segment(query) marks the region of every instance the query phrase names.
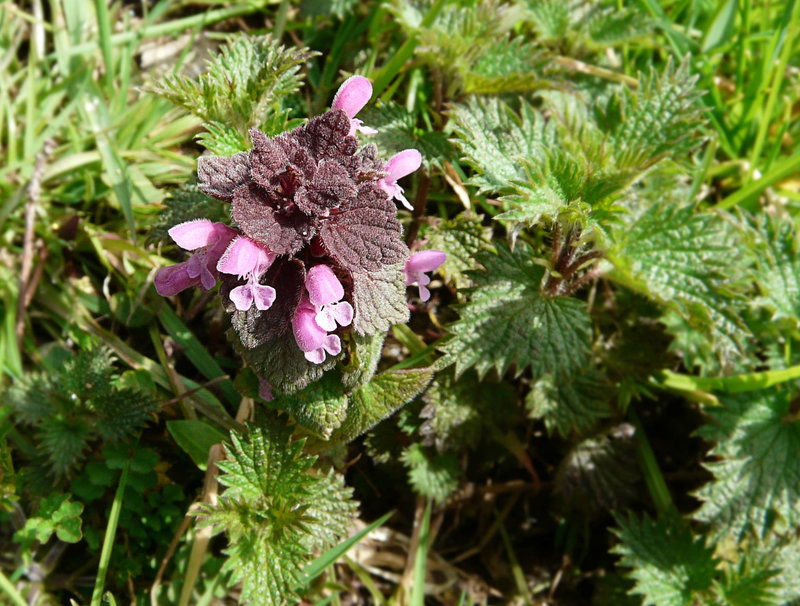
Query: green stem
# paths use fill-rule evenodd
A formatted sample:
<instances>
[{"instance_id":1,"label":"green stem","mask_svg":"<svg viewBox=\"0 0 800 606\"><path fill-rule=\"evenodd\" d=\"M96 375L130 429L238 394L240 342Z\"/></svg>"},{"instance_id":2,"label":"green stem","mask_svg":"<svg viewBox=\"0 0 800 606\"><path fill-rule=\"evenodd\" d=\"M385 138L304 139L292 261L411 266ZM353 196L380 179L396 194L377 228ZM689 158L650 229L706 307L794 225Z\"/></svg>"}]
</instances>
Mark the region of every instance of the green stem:
<instances>
[{"instance_id":1,"label":"green stem","mask_svg":"<svg viewBox=\"0 0 800 606\"><path fill-rule=\"evenodd\" d=\"M634 408L630 407L628 411L628 416L636 431L637 454L644 474L647 485L657 510L660 515L671 509L673 505L670 493L643 428L640 420Z\"/></svg>"},{"instance_id":2,"label":"green stem","mask_svg":"<svg viewBox=\"0 0 800 606\"><path fill-rule=\"evenodd\" d=\"M99 565L91 600L91 606L100 606L102 598L106 576L115 538L118 523L131 460L128 459L121 476L111 509L101 552Z\"/></svg>"},{"instance_id":3,"label":"green stem","mask_svg":"<svg viewBox=\"0 0 800 606\"><path fill-rule=\"evenodd\" d=\"M28 606L27 603L7 577L0 570L0 591L10 599L10 603L14 606Z\"/></svg>"}]
</instances>

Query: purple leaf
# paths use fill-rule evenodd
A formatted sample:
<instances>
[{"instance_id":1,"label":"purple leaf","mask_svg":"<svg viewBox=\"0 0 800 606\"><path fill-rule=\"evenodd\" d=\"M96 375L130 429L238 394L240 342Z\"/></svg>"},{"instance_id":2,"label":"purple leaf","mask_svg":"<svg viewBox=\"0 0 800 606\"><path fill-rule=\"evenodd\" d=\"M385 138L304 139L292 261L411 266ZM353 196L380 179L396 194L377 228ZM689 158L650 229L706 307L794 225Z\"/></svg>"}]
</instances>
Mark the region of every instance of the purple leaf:
<instances>
[{"instance_id":1,"label":"purple leaf","mask_svg":"<svg viewBox=\"0 0 800 606\"><path fill-rule=\"evenodd\" d=\"M249 175L250 167L247 152L242 152L229 157L213 156L201 157L198 161L198 186L201 191L218 199L228 201L232 199L235 189L249 181Z\"/></svg>"}]
</instances>

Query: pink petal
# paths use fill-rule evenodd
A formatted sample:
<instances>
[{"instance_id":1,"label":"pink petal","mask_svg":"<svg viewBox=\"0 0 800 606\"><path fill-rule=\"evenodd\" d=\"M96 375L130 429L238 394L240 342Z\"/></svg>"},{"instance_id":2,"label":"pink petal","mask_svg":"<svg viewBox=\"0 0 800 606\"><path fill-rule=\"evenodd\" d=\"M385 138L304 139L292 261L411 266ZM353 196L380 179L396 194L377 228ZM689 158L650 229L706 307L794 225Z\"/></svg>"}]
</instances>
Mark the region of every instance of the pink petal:
<instances>
[{"instance_id":1,"label":"pink petal","mask_svg":"<svg viewBox=\"0 0 800 606\"><path fill-rule=\"evenodd\" d=\"M195 279L191 278L186 271L187 263L185 262L168 267L163 268L158 271L154 278L154 284L158 293L163 296L172 296L197 283Z\"/></svg>"},{"instance_id":2,"label":"pink petal","mask_svg":"<svg viewBox=\"0 0 800 606\"><path fill-rule=\"evenodd\" d=\"M201 267L200 277L200 281L202 285L205 290L209 290L215 286L217 282L216 276L212 273L207 264L208 263L203 263Z\"/></svg>"},{"instance_id":3,"label":"pink petal","mask_svg":"<svg viewBox=\"0 0 800 606\"><path fill-rule=\"evenodd\" d=\"M319 327L328 332L336 330L336 322L333 309L331 305L326 305L322 310L316 313L315 317L315 321Z\"/></svg>"},{"instance_id":4,"label":"pink petal","mask_svg":"<svg viewBox=\"0 0 800 606\"><path fill-rule=\"evenodd\" d=\"M418 287L419 287L420 299L424 302L428 301L430 298L430 294L431 294L429 290L426 286L421 283L420 283Z\"/></svg>"},{"instance_id":5,"label":"pink petal","mask_svg":"<svg viewBox=\"0 0 800 606\"><path fill-rule=\"evenodd\" d=\"M446 259L446 255L443 251L435 250L423 250L411 255L405 266L405 271L409 274L413 274L421 272L433 271L443 264Z\"/></svg>"},{"instance_id":6,"label":"pink petal","mask_svg":"<svg viewBox=\"0 0 800 606\"><path fill-rule=\"evenodd\" d=\"M341 351L341 343L339 337L336 335L327 335L324 342L323 347L325 351L332 355L338 355Z\"/></svg>"},{"instance_id":7,"label":"pink petal","mask_svg":"<svg viewBox=\"0 0 800 606\"><path fill-rule=\"evenodd\" d=\"M259 252L257 263L253 271L254 274L257 278L262 276L269 268L277 257L275 254L267 251L262 248Z\"/></svg>"},{"instance_id":8,"label":"pink petal","mask_svg":"<svg viewBox=\"0 0 800 606\"><path fill-rule=\"evenodd\" d=\"M219 233L216 224L207 219L198 219L179 224L171 228L168 233L173 240L182 248L186 250L194 250L211 245L219 239Z\"/></svg>"},{"instance_id":9,"label":"pink petal","mask_svg":"<svg viewBox=\"0 0 800 606\"><path fill-rule=\"evenodd\" d=\"M324 362L325 356L325 350L321 347L311 351L304 352L304 356L308 361L316 364L320 364Z\"/></svg>"},{"instance_id":10,"label":"pink petal","mask_svg":"<svg viewBox=\"0 0 800 606\"><path fill-rule=\"evenodd\" d=\"M231 290L229 295L230 299L234 304L237 310L241 311L245 311L249 310L253 302L254 298L251 286L250 284L245 284L237 287Z\"/></svg>"},{"instance_id":11,"label":"pink petal","mask_svg":"<svg viewBox=\"0 0 800 606\"><path fill-rule=\"evenodd\" d=\"M269 401L274 399L272 392L270 383L262 378L259 378L259 396L263 399Z\"/></svg>"},{"instance_id":12,"label":"pink petal","mask_svg":"<svg viewBox=\"0 0 800 606\"><path fill-rule=\"evenodd\" d=\"M251 288L253 295L256 308L262 311L269 309L276 299L276 290L270 286L258 284L252 284Z\"/></svg>"},{"instance_id":13,"label":"pink petal","mask_svg":"<svg viewBox=\"0 0 800 606\"><path fill-rule=\"evenodd\" d=\"M330 308L334 317L340 326L348 326L352 321L354 316L354 312L353 308L349 302L344 301L331 305Z\"/></svg>"},{"instance_id":14,"label":"pink petal","mask_svg":"<svg viewBox=\"0 0 800 606\"><path fill-rule=\"evenodd\" d=\"M199 254L193 254L186 262L186 269L188 276L192 278L196 278L200 276L202 269L203 262Z\"/></svg>"},{"instance_id":15,"label":"pink petal","mask_svg":"<svg viewBox=\"0 0 800 606\"><path fill-rule=\"evenodd\" d=\"M325 330L319 327L315 321L316 309L306 300L298 305L292 320L293 331L297 343L300 349L307 353L318 349L322 347L327 334Z\"/></svg>"},{"instance_id":16,"label":"pink petal","mask_svg":"<svg viewBox=\"0 0 800 606\"><path fill-rule=\"evenodd\" d=\"M410 174L415 171L421 166L422 158L421 153L415 149L406 149L393 156L384 167L384 171L388 173L386 179L388 181L395 181Z\"/></svg>"},{"instance_id":17,"label":"pink petal","mask_svg":"<svg viewBox=\"0 0 800 606\"><path fill-rule=\"evenodd\" d=\"M233 240L224 253L217 264L217 270L223 273L240 276L248 275L256 266L259 260L259 254L262 249L256 244L246 237L238 237Z\"/></svg>"},{"instance_id":18,"label":"pink petal","mask_svg":"<svg viewBox=\"0 0 800 606\"><path fill-rule=\"evenodd\" d=\"M316 306L327 305L341 300L344 295L344 290L341 284L330 267L326 265L316 265L309 270L306 278L305 285L308 290L310 302Z\"/></svg>"},{"instance_id":19,"label":"pink petal","mask_svg":"<svg viewBox=\"0 0 800 606\"><path fill-rule=\"evenodd\" d=\"M362 76L356 75L347 79L339 88L334 98L332 105L332 109L338 109L342 110L347 114L350 119L354 118L370 99L372 95L372 86L369 80Z\"/></svg>"}]
</instances>

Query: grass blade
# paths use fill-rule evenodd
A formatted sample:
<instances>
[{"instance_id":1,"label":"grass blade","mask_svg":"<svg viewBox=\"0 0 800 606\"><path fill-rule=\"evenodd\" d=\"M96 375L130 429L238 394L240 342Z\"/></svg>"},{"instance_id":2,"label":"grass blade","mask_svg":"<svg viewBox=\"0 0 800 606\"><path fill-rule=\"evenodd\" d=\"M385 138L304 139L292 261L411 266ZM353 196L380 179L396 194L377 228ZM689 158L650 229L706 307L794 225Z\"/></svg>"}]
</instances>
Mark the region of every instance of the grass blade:
<instances>
[{"instance_id":1,"label":"grass blade","mask_svg":"<svg viewBox=\"0 0 800 606\"><path fill-rule=\"evenodd\" d=\"M111 509L101 552L100 561L91 600L91 606L100 606L102 599L106 576L112 551L123 500L124 492L127 483L127 479L130 466L130 460L129 458L124 469L123 469Z\"/></svg>"},{"instance_id":2,"label":"grass blade","mask_svg":"<svg viewBox=\"0 0 800 606\"><path fill-rule=\"evenodd\" d=\"M327 551L308 564L304 570L306 586L318 576L329 566L339 559L354 545L360 541L368 534L375 529L383 525L395 513L391 510L373 522L355 535L340 543Z\"/></svg>"}]
</instances>

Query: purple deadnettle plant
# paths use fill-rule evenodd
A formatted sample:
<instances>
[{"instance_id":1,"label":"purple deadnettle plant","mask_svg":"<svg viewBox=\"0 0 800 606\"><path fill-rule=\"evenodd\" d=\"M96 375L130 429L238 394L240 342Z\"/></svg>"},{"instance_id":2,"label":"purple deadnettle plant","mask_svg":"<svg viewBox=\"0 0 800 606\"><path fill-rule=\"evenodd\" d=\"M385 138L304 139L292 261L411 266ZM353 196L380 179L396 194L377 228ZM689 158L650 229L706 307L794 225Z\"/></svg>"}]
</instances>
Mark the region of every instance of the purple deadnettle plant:
<instances>
[{"instance_id":1,"label":"purple deadnettle plant","mask_svg":"<svg viewBox=\"0 0 800 606\"><path fill-rule=\"evenodd\" d=\"M385 162L371 143L360 147L356 135L376 133L355 117L373 95L369 80L356 75L344 82L334 98L332 109L290 132L269 138L257 129L251 130L253 149L227 157L209 156L200 158L198 166L199 187L204 193L231 204L233 227L201 219L177 225L168 232L179 246L194 253L188 261L159 270L155 278L157 292L168 297L194 285L208 290L220 281L220 295L231 318L233 344L260 377L262 388L290 393L317 379L341 357L345 342L386 331L391 325L408 321L405 286L418 283L422 301L429 300L429 273L444 263L445 253L425 250L412 255L403 240L394 199L411 208L398 181L421 167L422 156L416 149L403 150Z\"/></svg>"}]
</instances>

